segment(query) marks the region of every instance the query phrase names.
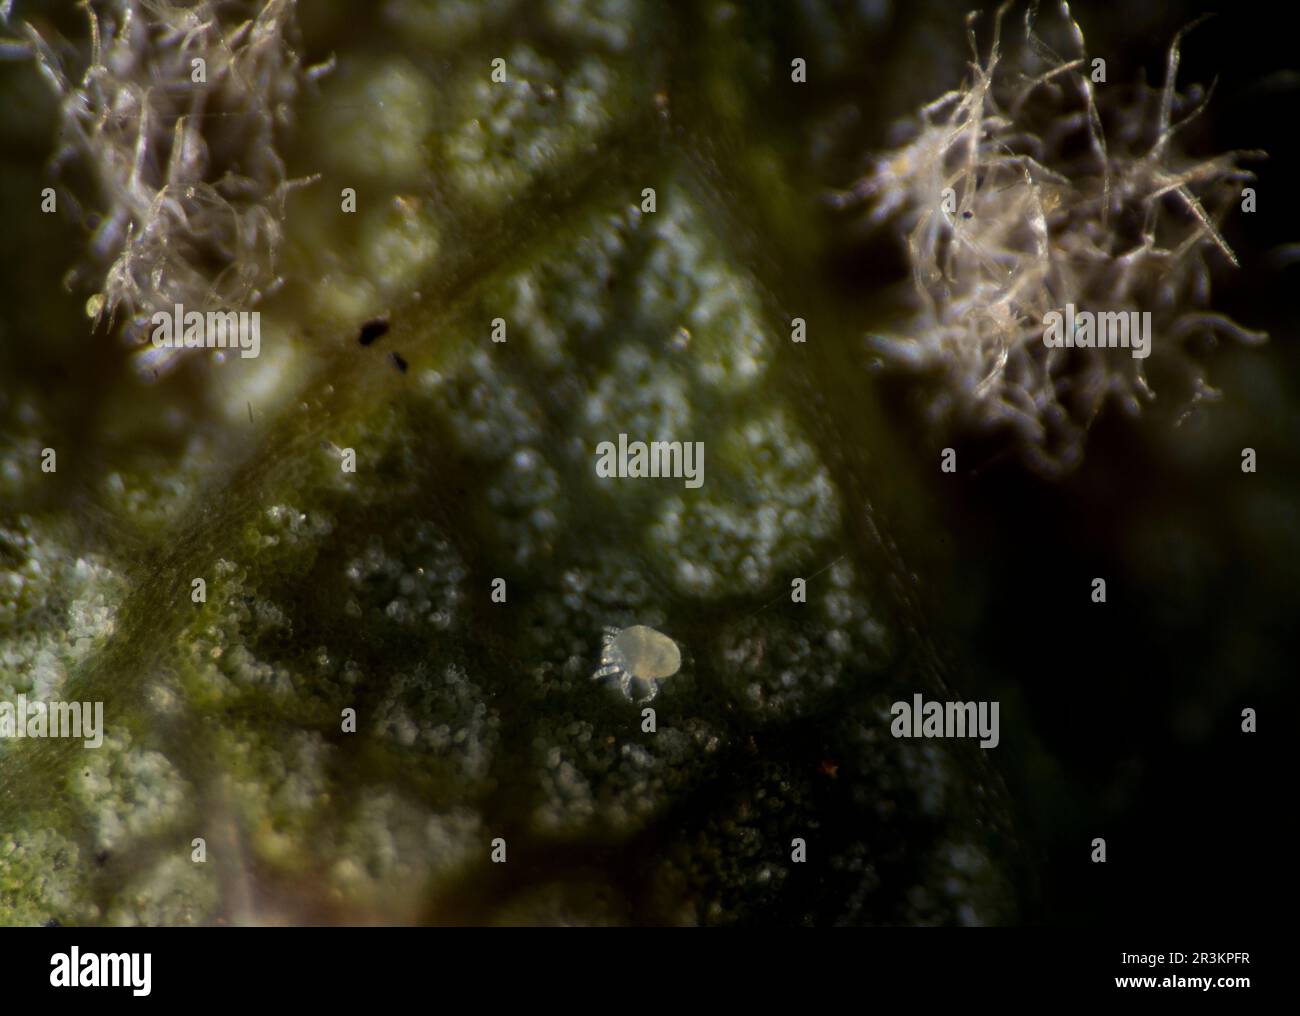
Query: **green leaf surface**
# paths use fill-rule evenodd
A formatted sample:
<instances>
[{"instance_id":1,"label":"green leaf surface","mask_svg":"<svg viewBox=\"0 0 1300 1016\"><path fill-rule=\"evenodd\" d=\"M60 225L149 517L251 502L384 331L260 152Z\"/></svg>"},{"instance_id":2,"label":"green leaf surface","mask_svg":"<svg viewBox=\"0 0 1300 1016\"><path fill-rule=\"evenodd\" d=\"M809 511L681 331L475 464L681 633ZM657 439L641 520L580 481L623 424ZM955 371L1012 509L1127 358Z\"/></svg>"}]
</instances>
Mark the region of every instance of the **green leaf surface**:
<instances>
[{"instance_id":1,"label":"green leaf surface","mask_svg":"<svg viewBox=\"0 0 1300 1016\"><path fill-rule=\"evenodd\" d=\"M799 10L626 2L402 3L362 16L344 2L305 5L306 46L339 64L302 103L288 162L294 174L322 176L289 198L283 289L263 306L262 357L190 365L156 384L143 383L55 282L75 256L80 228L14 208L14 245L41 249L29 303L5 315L12 379L0 397L0 695L105 702L106 739L97 750L69 740L0 740L0 924L205 923L352 921L455 923L992 923L1016 914L1016 848L1002 785L975 742L889 737L889 704L918 692L944 699L953 675L930 642L886 520L914 533L933 512L883 421L857 343L874 310L828 282L822 269L838 228L821 195L850 176L862 129L844 111L864 78L860 59L897 60L872 16L809 3ZM605 626L649 625L677 640L684 664L656 698L657 732L643 733L640 708L593 680ZM594 447L621 434L705 443L705 483L596 477ZM5 201L38 184L50 121L33 119L6 174ZM48 106L32 69L5 68L4 94ZM361 323L386 314L392 328L370 347L355 341ZM793 52L818 69L807 87L788 82ZM790 342L792 317L804 317L815 342ZM58 450L58 473L40 472L41 448ZM357 214L340 212L341 188L358 190ZM493 58L506 59L508 82L490 82ZM807 603L790 602L795 577L807 579ZM806 840L809 862L792 862L793 839ZM490 340L495 317L508 322L507 342ZM496 837L508 843L507 864L490 859ZM191 861L193 838L206 840L207 862ZM341 470L341 449L356 451L356 473ZM193 579L205 579L207 602L191 602ZM655 188L656 211L641 212L643 188ZM489 597L496 577L507 581L505 604ZM356 709L356 733L341 730L343 710Z\"/></svg>"}]
</instances>

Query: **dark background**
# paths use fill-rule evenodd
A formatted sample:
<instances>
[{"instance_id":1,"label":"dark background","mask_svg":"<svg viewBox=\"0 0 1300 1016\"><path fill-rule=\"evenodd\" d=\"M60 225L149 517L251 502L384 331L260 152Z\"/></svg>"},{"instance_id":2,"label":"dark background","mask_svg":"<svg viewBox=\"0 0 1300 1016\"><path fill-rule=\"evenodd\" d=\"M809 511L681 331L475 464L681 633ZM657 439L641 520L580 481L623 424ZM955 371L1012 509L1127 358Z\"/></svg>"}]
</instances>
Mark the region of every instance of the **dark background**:
<instances>
[{"instance_id":1,"label":"dark background","mask_svg":"<svg viewBox=\"0 0 1300 1016\"><path fill-rule=\"evenodd\" d=\"M1256 166L1258 212L1230 215L1224 232L1241 260L1240 271L1217 259L1213 305L1240 323L1270 332L1269 346L1251 350L1226 343L1207 353L1208 376L1225 397L1175 429L1169 405L1134 421L1108 410L1093 429L1082 469L1061 483L1040 482L1013 465L999 464L940 491L948 534L933 551L952 565L951 578L932 591L955 639L977 664L983 695L1002 698L1004 741L997 755L1039 867L1039 886L1026 918L1050 924L1091 925L1184 921L1228 927L1272 923L1293 883L1287 827L1295 796L1282 748L1293 736L1297 577L1300 573L1300 425L1295 303L1300 264L1285 266L1276 249L1300 237L1295 131L1300 78L1286 5L1230 4L1184 38L1179 83L1218 81L1210 106L1184 138L1187 151L1208 156L1231 149L1265 149L1271 158ZM1093 54L1106 55L1111 82L1140 65L1153 83L1162 81L1169 38L1208 6L1177 4L1074 4ZM1107 839L1106 865L1091 864L1088 845L1096 835ZM1250 446L1259 454L1258 474L1241 473L1241 448ZM1090 603L1091 578L1107 578L1107 604ZM1257 709L1259 733L1241 733L1241 708Z\"/></svg>"}]
</instances>

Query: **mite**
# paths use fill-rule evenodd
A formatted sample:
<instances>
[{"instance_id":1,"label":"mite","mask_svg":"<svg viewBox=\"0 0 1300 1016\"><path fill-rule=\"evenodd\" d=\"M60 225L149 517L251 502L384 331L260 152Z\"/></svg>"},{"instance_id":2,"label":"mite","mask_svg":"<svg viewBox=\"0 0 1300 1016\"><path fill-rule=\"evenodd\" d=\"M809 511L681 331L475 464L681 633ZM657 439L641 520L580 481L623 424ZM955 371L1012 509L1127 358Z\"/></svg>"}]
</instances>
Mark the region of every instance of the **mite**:
<instances>
[{"instance_id":1,"label":"mite","mask_svg":"<svg viewBox=\"0 0 1300 1016\"><path fill-rule=\"evenodd\" d=\"M631 701L650 702L658 694L658 682L676 674L681 666L681 654L678 646L671 638L647 626L636 625L626 628L607 627L602 638L601 665L592 675L593 680L618 679L622 692ZM648 689L643 696L636 693Z\"/></svg>"}]
</instances>

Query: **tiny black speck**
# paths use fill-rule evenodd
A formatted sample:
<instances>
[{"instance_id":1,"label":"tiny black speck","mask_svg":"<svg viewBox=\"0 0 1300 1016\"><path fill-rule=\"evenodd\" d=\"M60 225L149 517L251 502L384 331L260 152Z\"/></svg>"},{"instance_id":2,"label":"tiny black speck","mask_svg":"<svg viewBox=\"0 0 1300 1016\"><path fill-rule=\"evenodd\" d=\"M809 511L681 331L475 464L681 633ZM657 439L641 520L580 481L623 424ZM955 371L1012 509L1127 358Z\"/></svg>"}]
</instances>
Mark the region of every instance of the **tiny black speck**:
<instances>
[{"instance_id":1,"label":"tiny black speck","mask_svg":"<svg viewBox=\"0 0 1300 1016\"><path fill-rule=\"evenodd\" d=\"M404 373L407 371L408 367L407 361L397 352L393 352L390 354L394 364L400 372Z\"/></svg>"},{"instance_id":2,"label":"tiny black speck","mask_svg":"<svg viewBox=\"0 0 1300 1016\"><path fill-rule=\"evenodd\" d=\"M389 328L389 320L383 318L370 320L361 326L358 339L362 346L368 346L388 332Z\"/></svg>"},{"instance_id":3,"label":"tiny black speck","mask_svg":"<svg viewBox=\"0 0 1300 1016\"><path fill-rule=\"evenodd\" d=\"M963 213L963 219L969 219L973 217L973 212L968 210Z\"/></svg>"}]
</instances>

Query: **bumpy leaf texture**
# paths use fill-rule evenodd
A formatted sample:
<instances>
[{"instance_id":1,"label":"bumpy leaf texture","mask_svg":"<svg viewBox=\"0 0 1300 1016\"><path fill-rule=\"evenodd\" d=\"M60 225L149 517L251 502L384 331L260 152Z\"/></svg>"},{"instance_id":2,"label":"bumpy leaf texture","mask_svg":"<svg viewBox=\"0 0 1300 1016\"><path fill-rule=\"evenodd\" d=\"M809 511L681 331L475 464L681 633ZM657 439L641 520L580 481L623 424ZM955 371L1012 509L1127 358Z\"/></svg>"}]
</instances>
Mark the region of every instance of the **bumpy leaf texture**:
<instances>
[{"instance_id":1,"label":"bumpy leaf texture","mask_svg":"<svg viewBox=\"0 0 1300 1016\"><path fill-rule=\"evenodd\" d=\"M666 4L628 0L305 4L293 68L337 58L332 70L296 91L275 179L315 179L285 196L273 286L260 286L261 355L193 353L157 380L102 322L93 335L79 302L56 288L105 208L93 174L69 177L61 216L19 219L30 298L6 307L7 363L26 365L0 393L0 696L105 702L105 743L92 751L70 740L0 741L0 923L41 923L1000 923L1016 919L1027 883L1001 777L975 741L890 737L892 701L962 698L963 672L932 644L914 574L895 549L936 524L914 460L877 403L861 341L884 302L825 269L850 224L824 197L860 176L886 117L913 110L962 69L965 40L958 16L901 37L886 6ZM682 669L661 684L654 733L615 687L593 682L605 628L643 624L670 635L681 649ZM30 113L15 115L5 193L40 190L58 105L31 66L5 68L3 88ZM622 435L705 442L705 482L599 478L593 448ZM43 38L85 35L76 13L37 23ZM808 60L808 83L790 81L793 58ZM792 579L807 579L807 603L791 602ZM805 319L809 342L791 342L793 319ZM57 451L57 472L40 471L45 447ZM213 161L238 171L238 159L214 147ZM807 842L808 863L792 861L794 839Z\"/></svg>"}]
</instances>

